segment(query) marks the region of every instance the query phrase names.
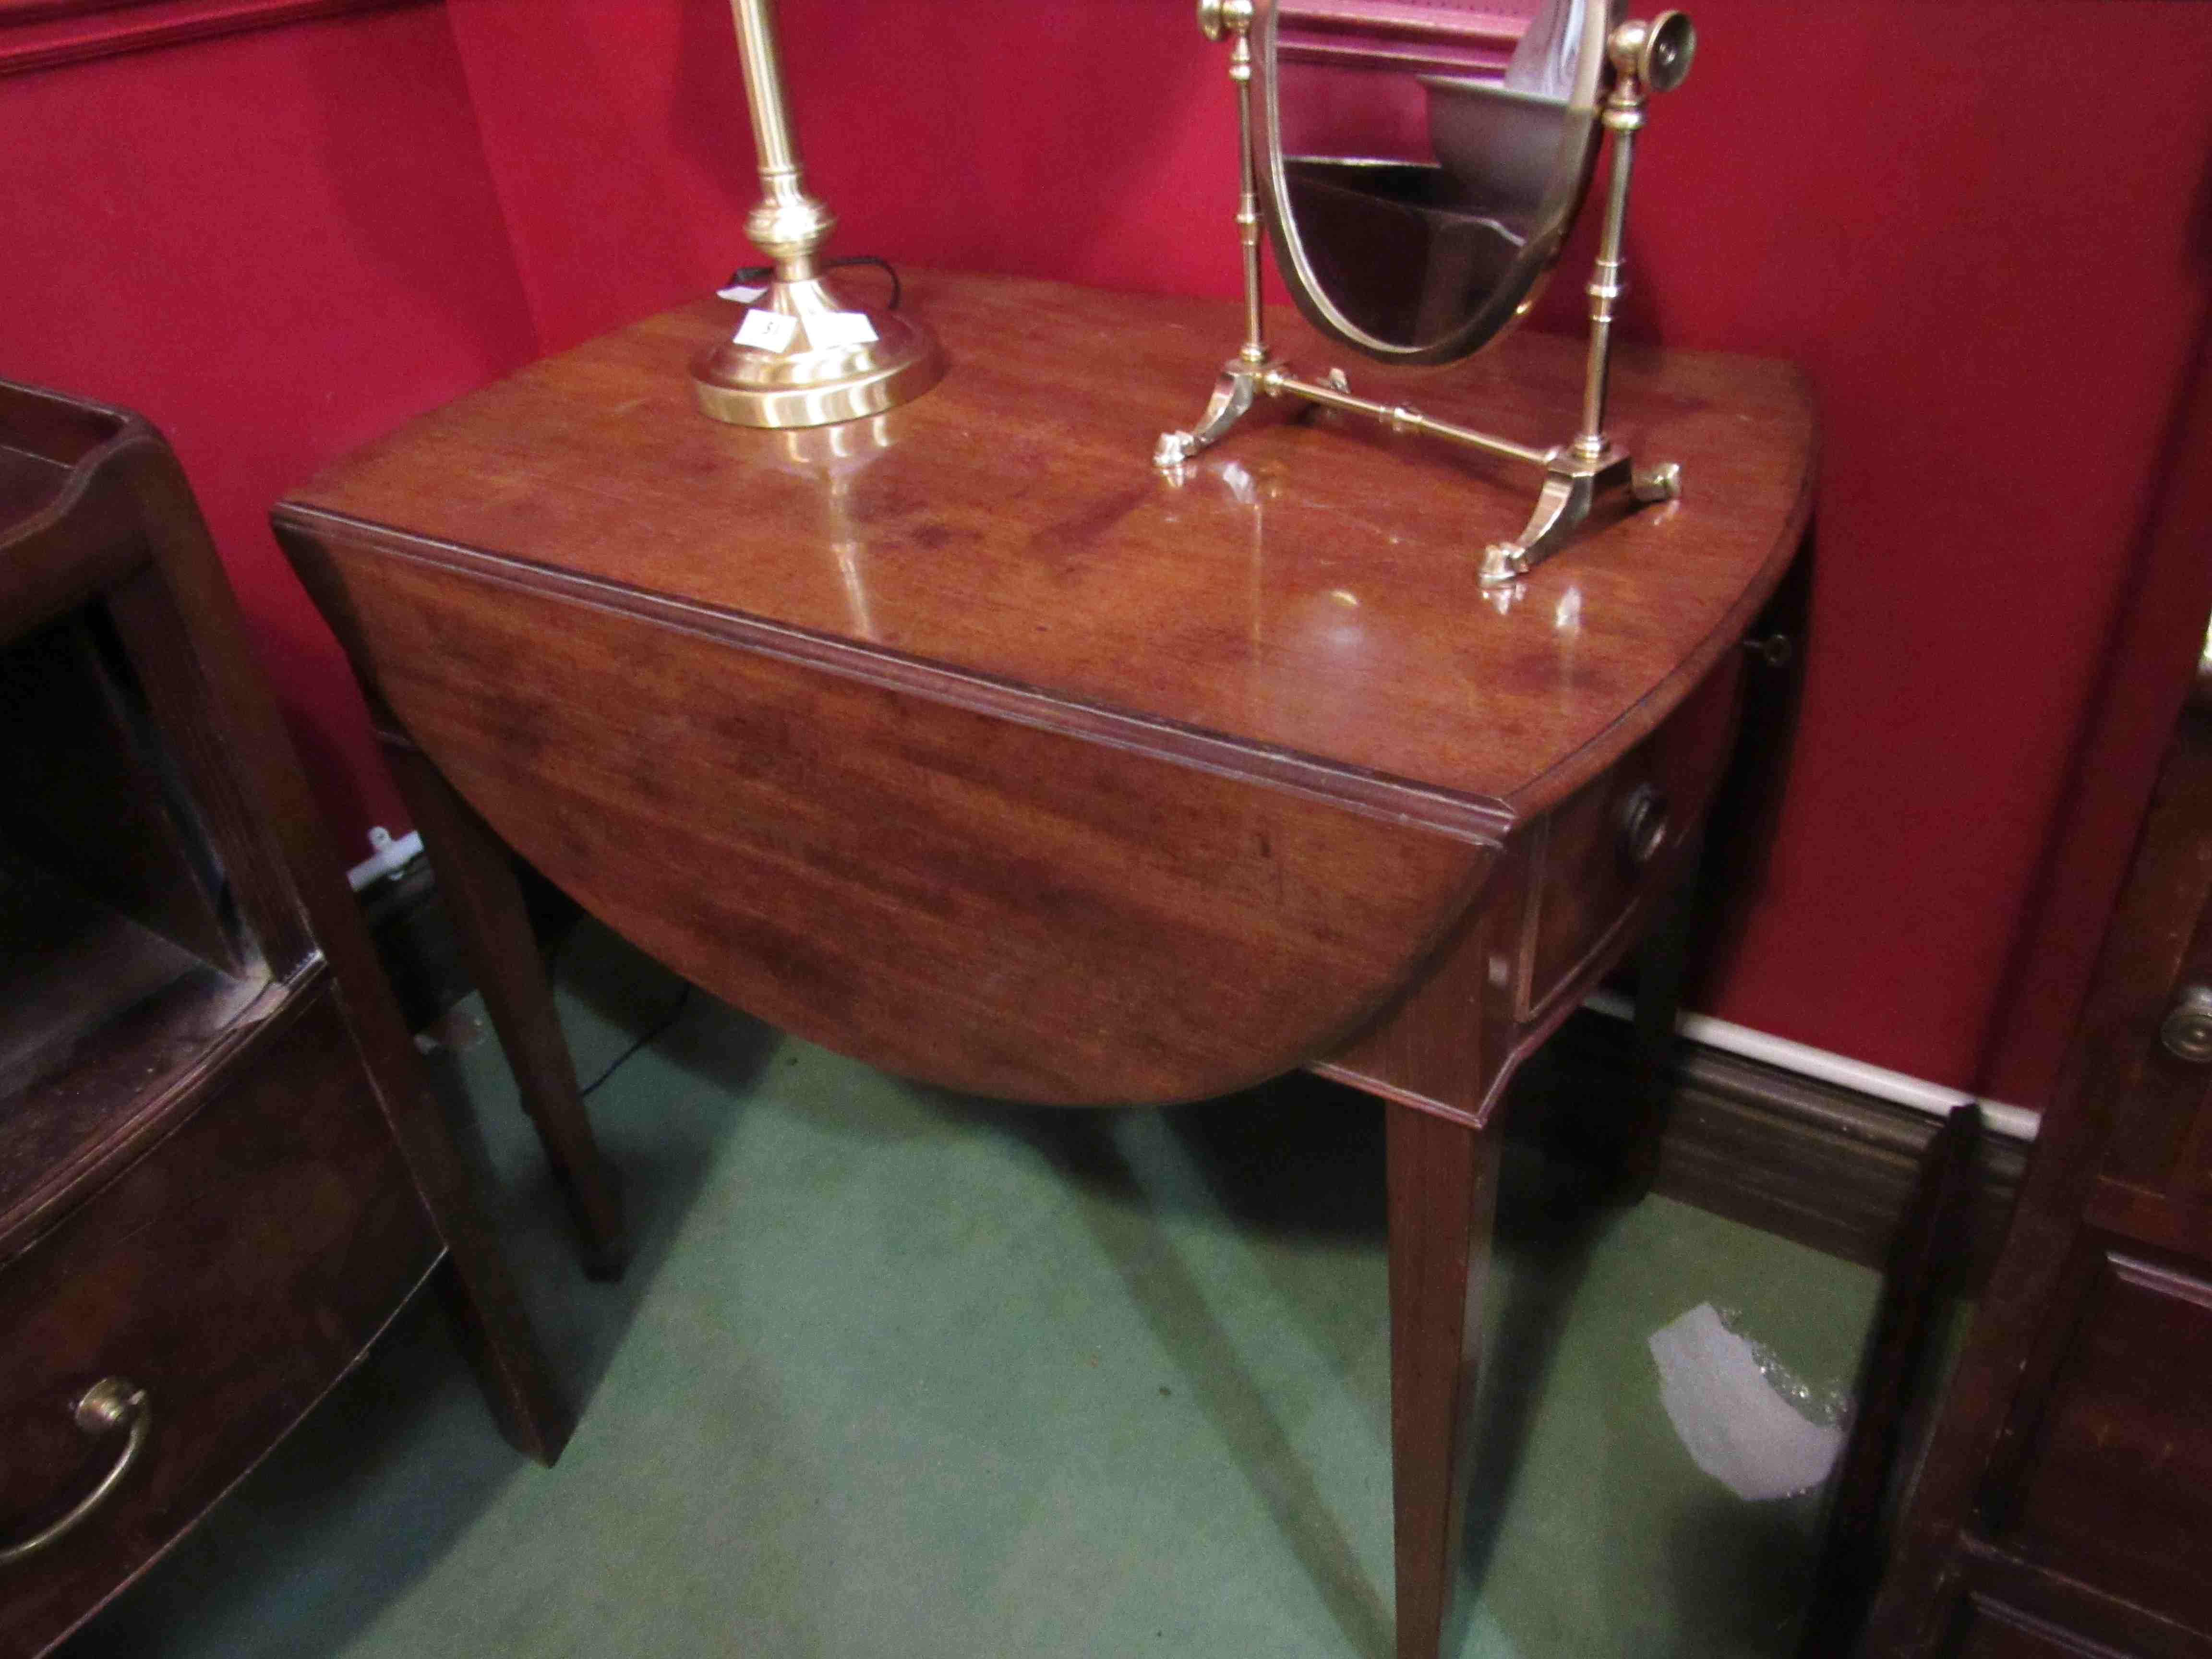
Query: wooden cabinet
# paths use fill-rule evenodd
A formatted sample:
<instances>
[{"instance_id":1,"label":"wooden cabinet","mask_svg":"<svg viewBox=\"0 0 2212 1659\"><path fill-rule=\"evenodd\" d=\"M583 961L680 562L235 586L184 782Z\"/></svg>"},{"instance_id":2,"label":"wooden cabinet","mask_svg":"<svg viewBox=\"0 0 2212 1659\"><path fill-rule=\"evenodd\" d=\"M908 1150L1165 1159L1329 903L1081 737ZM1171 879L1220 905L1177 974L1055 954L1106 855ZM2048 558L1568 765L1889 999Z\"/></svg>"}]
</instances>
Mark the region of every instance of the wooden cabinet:
<instances>
[{"instance_id":1,"label":"wooden cabinet","mask_svg":"<svg viewBox=\"0 0 2212 1659\"><path fill-rule=\"evenodd\" d=\"M2212 678L2202 678L2173 735L2061 1085L2047 1115L2008 1242L1946 1402L1869 1630L1875 1655L2212 1655Z\"/></svg>"},{"instance_id":2,"label":"wooden cabinet","mask_svg":"<svg viewBox=\"0 0 2212 1659\"><path fill-rule=\"evenodd\" d=\"M119 1436L86 1436L69 1408L98 1382L116 1377L143 1392L150 1427L141 1455L87 1521L35 1554L0 1570L0 1652L37 1651L161 1550L308 1409L438 1263L441 1246L349 1042L326 974L262 1019L173 1133L88 1194L46 1235L0 1267L0 1322L11 1352L0 1382L0 1478L13 1509L34 1494L68 1503L123 1455ZM16 1522L9 1543L44 1517L33 1514Z\"/></svg>"},{"instance_id":3,"label":"wooden cabinet","mask_svg":"<svg viewBox=\"0 0 2212 1659\"><path fill-rule=\"evenodd\" d=\"M175 459L156 433L131 414L0 382L0 1659L44 1652L178 1538L349 1369L399 1306L446 1261L496 1413L518 1447L550 1461L568 1424L386 988L276 715L246 655L234 603Z\"/></svg>"}]
</instances>

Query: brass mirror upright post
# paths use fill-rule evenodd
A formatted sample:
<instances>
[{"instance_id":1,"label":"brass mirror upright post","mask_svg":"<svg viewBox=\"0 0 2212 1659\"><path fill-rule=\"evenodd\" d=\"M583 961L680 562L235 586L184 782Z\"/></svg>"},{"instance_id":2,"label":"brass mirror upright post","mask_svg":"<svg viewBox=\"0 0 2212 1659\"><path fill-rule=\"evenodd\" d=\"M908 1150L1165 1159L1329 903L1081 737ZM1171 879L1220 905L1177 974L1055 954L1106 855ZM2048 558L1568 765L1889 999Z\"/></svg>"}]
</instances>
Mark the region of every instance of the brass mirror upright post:
<instances>
[{"instance_id":1,"label":"brass mirror upright post","mask_svg":"<svg viewBox=\"0 0 2212 1659\"><path fill-rule=\"evenodd\" d=\"M850 304L827 281L816 258L836 222L827 205L806 192L787 112L771 0L732 0L763 193L745 223L749 239L774 261L775 271L730 339L697 356L690 368L696 402L704 414L735 425L778 428L818 426L879 413L927 392L942 376L945 359L928 330L898 312Z\"/></svg>"}]
</instances>

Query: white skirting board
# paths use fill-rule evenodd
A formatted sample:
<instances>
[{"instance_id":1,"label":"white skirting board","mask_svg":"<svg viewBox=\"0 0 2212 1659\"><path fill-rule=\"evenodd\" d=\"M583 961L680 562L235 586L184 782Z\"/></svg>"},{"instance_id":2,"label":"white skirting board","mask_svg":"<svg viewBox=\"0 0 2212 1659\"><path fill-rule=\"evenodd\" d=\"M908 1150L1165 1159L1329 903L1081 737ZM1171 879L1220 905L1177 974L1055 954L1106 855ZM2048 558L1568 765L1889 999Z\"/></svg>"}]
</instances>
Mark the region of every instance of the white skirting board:
<instances>
[{"instance_id":1,"label":"white skirting board","mask_svg":"<svg viewBox=\"0 0 2212 1659\"><path fill-rule=\"evenodd\" d=\"M1692 1042L1940 1117L1975 1099L1975 1096L1703 1014L1683 1014L1676 1022L1679 1035ZM2040 1115L2033 1109L1983 1099L1978 1103L1984 1121L1995 1132L2023 1140L2034 1139ZM1618 1019L1633 1019L1633 1004L1628 998L1601 990L1586 999L1585 1006Z\"/></svg>"}]
</instances>

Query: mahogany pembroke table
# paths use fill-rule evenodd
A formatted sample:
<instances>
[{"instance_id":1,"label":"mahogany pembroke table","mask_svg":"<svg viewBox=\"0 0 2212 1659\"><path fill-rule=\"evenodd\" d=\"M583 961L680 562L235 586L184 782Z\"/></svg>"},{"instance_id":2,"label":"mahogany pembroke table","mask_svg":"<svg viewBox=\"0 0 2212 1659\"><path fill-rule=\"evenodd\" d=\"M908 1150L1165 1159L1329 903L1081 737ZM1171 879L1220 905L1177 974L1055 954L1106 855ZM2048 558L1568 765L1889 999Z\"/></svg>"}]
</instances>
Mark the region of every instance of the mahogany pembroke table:
<instances>
[{"instance_id":1,"label":"mahogany pembroke table","mask_svg":"<svg viewBox=\"0 0 2212 1659\"><path fill-rule=\"evenodd\" d=\"M921 275L908 288L951 359L941 386L885 416L796 433L738 429L696 414L684 365L738 313L708 300L617 331L428 415L323 473L276 509L277 532L363 683L500 1031L588 1241L617 1261L622 1230L500 842L508 843L618 932L712 993L784 1028L895 1073L964 1091L1060 1105L1170 1102L1220 1094L1305 1066L1380 1097L1387 1111L1398 1635L1401 1659L1434 1659L1448 1599L1498 1161L1494 1109L1510 1074L1633 942L1675 886L1734 737L1745 635L1791 562L1808 522L1815 428L1807 382L1790 365L1700 354L1623 351L1614 368L1615 422L1643 454L1682 464L1686 499L1604 524L1513 588L1482 590L1475 559L1526 516L1525 480L1428 441L1284 409L1171 477L1150 465L1153 441L1237 329L1229 303L1108 295L1025 280ZM1523 334L1420 389L1430 412L1508 430L1566 429L1581 386L1581 343ZM1327 362L1327 349L1287 313L1269 319L1297 356Z\"/></svg>"}]
</instances>

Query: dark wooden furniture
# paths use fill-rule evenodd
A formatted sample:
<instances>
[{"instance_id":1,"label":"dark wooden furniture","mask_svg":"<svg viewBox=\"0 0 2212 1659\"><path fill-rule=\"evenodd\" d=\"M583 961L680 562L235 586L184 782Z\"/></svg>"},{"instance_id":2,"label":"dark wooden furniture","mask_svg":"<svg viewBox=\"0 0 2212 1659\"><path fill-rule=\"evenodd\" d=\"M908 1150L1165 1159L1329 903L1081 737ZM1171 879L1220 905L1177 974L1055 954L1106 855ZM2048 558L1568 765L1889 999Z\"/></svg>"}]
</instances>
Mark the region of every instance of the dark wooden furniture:
<instances>
[{"instance_id":1,"label":"dark wooden furniture","mask_svg":"<svg viewBox=\"0 0 2212 1659\"><path fill-rule=\"evenodd\" d=\"M569 1424L397 1014L276 712L248 658L234 601L177 461L156 432L129 413L0 382L0 1656L41 1653L146 1566L278 1440L352 1364L405 1299L446 1261L495 1413L518 1447L550 1462Z\"/></svg>"},{"instance_id":2,"label":"dark wooden furniture","mask_svg":"<svg viewBox=\"0 0 2212 1659\"><path fill-rule=\"evenodd\" d=\"M2055 1659L2061 1655L2212 1655L2212 678L2202 678L2172 738L2062 1080L2046 1112L2012 1226L1922 1467L1869 1628L1867 1652L1885 1656L1968 1654L1981 1659Z\"/></svg>"},{"instance_id":3,"label":"dark wooden furniture","mask_svg":"<svg viewBox=\"0 0 2212 1659\"><path fill-rule=\"evenodd\" d=\"M1615 395L1638 452L1685 464L1688 500L1601 528L1516 589L1485 593L1474 558L1525 516L1525 483L1434 447L1315 419L1255 424L1176 480L1149 465L1153 439L1236 326L1220 303L1111 296L1030 281L920 275L908 284L953 362L928 396L875 421L787 434L738 430L694 414L683 366L736 314L710 301L619 331L423 418L320 476L276 510L278 536L346 647L394 750L442 880L471 891L460 907L577 1192L599 1184L539 975L495 856L494 831L620 932L722 998L884 1068L968 1091L1067 1105L1203 1097L1309 1066L1388 1101L1400 1644L1408 1659L1434 1655L1445 1607L1496 1169L1495 1105L1513 1068L1623 952L1675 877L1730 744L1745 631L1793 558L1808 519L1814 432L1805 382L1788 366L1714 356L1624 354ZM1523 336L1421 395L1432 414L1540 432L1571 417L1581 374L1575 343ZM1322 349L1285 314L1276 324L1309 361Z\"/></svg>"}]
</instances>

